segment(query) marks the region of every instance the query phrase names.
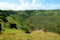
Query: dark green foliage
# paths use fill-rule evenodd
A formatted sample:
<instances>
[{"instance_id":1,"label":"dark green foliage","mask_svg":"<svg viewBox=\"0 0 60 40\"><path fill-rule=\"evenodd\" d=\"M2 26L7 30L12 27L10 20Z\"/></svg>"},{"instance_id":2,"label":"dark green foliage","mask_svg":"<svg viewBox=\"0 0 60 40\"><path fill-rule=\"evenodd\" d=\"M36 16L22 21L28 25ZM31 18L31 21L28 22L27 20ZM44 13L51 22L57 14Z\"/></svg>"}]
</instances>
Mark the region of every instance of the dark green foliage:
<instances>
[{"instance_id":1,"label":"dark green foliage","mask_svg":"<svg viewBox=\"0 0 60 40\"><path fill-rule=\"evenodd\" d=\"M17 29L16 24L10 24L10 28L13 29L13 28Z\"/></svg>"},{"instance_id":2,"label":"dark green foliage","mask_svg":"<svg viewBox=\"0 0 60 40\"><path fill-rule=\"evenodd\" d=\"M29 33L34 30L44 30L46 32L54 32L60 34L60 10L30 10L22 11L18 11L6 10L2 10L4 11L0 10L0 21L1 19L5 22L1 22L6 26L3 26L3 28L9 28L9 23L13 23L16 24L17 29L21 29L25 31L27 33ZM6 22L5 24L3 23Z\"/></svg>"},{"instance_id":3,"label":"dark green foliage","mask_svg":"<svg viewBox=\"0 0 60 40\"><path fill-rule=\"evenodd\" d=\"M0 34L2 29L1 27L1 23L0 25Z\"/></svg>"}]
</instances>

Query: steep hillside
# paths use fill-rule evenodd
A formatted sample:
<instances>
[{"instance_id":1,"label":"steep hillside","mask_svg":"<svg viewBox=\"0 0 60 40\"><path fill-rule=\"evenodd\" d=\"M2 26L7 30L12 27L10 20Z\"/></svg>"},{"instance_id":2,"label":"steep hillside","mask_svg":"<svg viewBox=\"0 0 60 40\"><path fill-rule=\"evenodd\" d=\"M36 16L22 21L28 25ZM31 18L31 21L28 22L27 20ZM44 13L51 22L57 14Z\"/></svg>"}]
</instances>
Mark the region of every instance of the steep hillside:
<instances>
[{"instance_id":1,"label":"steep hillside","mask_svg":"<svg viewBox=\"0 0 60 40\"><path fill-rule=\"evenodd\" d=\"M29 33L35 30L44 30L46 32L54 32L60 34L60 10L30 10L20 11L6 10L0 10L0 22L2 25L2 31L6 30L6 28L10 29L10 27L11 29L10 24L15 24L17 26L12 28L17 28L17 31L19 29L20 31L20 29L26 32L27 33Z\"/></svg>"}]
</instances>

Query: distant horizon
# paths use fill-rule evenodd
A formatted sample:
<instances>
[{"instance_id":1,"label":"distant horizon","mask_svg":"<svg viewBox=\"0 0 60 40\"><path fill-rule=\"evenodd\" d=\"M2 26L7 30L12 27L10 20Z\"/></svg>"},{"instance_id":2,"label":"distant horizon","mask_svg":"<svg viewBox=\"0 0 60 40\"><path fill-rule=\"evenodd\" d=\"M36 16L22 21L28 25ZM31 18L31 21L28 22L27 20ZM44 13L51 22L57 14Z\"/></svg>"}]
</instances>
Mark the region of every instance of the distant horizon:
<instances>
[{"instance_id":1,"label":"distant horizon","mask_svg":"<svg viewBox=\"0 0 60 40\"><path fill-rule=\"evenodd\" d=\"M0 0L0 9L3 10L41 10L39 9L44 10L56 10L56 9L60 10L60 0Z\"/></svg>"},{"instance_id":2,"label":"distant horizon","mask_svg":"<svg viewBox=\"0 0 60 40\"><path fill-rule=\"evenodd\" d=\"M29 11L29 10L14 10L12 9L12 11ZM31 10L44 10L44 9L31 9ZM48 9L48 10L60 10L60 9ZM9 9L6 9L6 10L9 10ZM0 9L1 11L2 9ZM47 10L45 9L45 10Z\"/></svg>"}]
</instances>

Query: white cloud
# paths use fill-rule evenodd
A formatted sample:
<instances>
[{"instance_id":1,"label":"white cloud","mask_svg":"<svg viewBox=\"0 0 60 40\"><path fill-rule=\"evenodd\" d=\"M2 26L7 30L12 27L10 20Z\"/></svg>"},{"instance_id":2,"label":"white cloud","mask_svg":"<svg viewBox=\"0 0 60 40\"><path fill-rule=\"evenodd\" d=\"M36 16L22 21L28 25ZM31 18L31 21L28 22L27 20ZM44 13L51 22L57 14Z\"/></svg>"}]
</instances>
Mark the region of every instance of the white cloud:
<instances>
[{"instance_id":1,"label":"white cloud","mask_svg":"<svg viewBox=\"0 0 60 40\"><path fill-rule=\"evenodd\" d=\"M20 0L21 3L20 8L21 9L22 7L23 11L25 9L36 9L42 6L40 5L42 4L38 4L37 1L39 0L32 0L32 3L27 2L30 0L23 1L25 0Z\"/></svg>"},{"instance_id":2,"label":"white cloud","mask_svg":"<svg viewBox=\"0 0 60 40\"><path fill-rule=\"evenodd\" d=\"M60 4L56 4L50 3L51 4L47 4L43 7L41 8L48 9L54 9L52 10L56 9L60 9Z\"/></svg>"},{"instance_id":3,"label":"white cloud","mask_svg":"<svg viewBox=\"0 0 60 40\"><path fill-rule=\"evenodd\" d=\"M0 4L0 9L6 10L7 9L16 9L18 6L17 5L6 2L0 2L1 6Z\"/></svg>"},{"instance_id":4,"label":"white cloud","mask_svg":"<svg viewBox=\"0 0 60 40\"><path fill-rule=\"evenodd\" d=\"M51 7L49 8L54 9L60 9L60 4L51 4Z\"/></svg>"},{"instance_id":5,"label":"white cloud","mask_svg":"<svg viewBox=\"0 0 60 40\"><path fill-rule=\"evenodd\" d=\"M23 10L36 9L60 9L60 4L55 4L51 3L53 4L47 4L49 3L45 4L44 4L40 1L42 0L32 0L31 4L30 2L29 4L29 0L18 0L20 1L20 5L12 4L14 3L4 2L0 2L1 6L0 4L0 9L6 10L4 9L15 10ZM39 2L40 2L40 3L39 4Z\"/></svg>"}]
</instances>

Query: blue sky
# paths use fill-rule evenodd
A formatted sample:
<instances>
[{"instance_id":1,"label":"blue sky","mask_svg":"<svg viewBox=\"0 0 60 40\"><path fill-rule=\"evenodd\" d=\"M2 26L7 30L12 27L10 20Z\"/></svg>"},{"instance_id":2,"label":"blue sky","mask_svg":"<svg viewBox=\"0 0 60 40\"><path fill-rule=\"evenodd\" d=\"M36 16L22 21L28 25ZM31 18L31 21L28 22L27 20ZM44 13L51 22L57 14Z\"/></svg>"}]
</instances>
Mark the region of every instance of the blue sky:
<instances>
[{"instance_id":1,"label":"blue sky","mask_svg":"<svg viewBox=\"0 0 60 40\"><path fill-rule=\"evenodd\" d=\"M40 9L47 10L60 9L60 0L0 0L0 9L5 10L39 10Z\"/></svg>"}]
</instances>

